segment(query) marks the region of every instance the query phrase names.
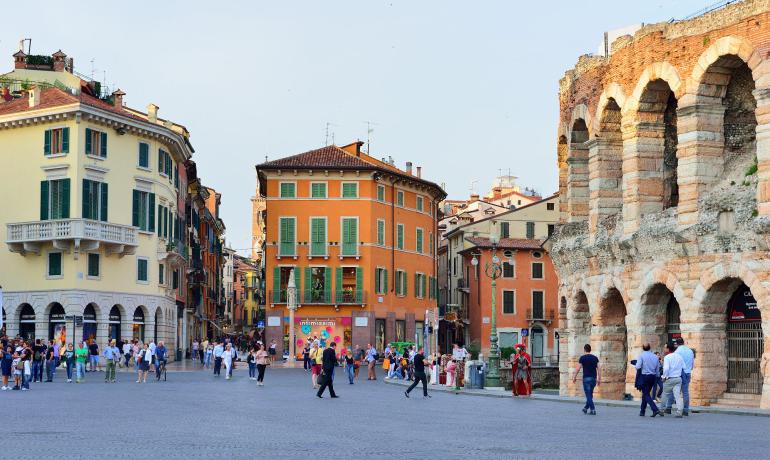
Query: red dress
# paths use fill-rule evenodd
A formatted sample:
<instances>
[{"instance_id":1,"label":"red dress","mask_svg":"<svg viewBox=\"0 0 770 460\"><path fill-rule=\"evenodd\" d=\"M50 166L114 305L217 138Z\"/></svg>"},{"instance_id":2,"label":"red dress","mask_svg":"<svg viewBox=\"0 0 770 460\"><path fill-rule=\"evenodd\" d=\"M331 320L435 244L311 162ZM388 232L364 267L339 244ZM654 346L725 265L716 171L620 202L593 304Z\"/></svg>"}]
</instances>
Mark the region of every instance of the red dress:
<instances>
[{"instance_id":1,"label":"red dress","mask_svg":"<svg viewBox=\"0 0 770 460\"><path fill-rule=\"evenodd\" d=\"M532 385L531 368L531 357L525 352L515 355L512 370L512 376L513 380L512 389L514 396L528 396L531 392ZM526 359L526 366L522 365L520 370L519 365L520 358Z\"/></svg>"}]
</instances>

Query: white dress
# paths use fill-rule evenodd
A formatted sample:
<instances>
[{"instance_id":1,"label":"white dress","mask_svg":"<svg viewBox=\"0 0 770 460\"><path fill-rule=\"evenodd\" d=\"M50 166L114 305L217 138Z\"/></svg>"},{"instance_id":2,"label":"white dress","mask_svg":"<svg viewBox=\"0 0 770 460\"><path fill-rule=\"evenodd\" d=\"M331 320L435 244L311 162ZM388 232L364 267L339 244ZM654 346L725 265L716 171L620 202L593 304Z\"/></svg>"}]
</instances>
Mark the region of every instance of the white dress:
<instances>
[{"instance_id":1,"label":"white dress","mask_svg":"<svg viewBox=\"0 0 770 460\"><path fill-rule=\"evenodd\" d=\"M232 351L230 350L225 350L222 355L222 359L223 365L224 365L226 370L227 376L229 379L229 372L228 372L232 364Z\"/></svg>"}]
</instances>

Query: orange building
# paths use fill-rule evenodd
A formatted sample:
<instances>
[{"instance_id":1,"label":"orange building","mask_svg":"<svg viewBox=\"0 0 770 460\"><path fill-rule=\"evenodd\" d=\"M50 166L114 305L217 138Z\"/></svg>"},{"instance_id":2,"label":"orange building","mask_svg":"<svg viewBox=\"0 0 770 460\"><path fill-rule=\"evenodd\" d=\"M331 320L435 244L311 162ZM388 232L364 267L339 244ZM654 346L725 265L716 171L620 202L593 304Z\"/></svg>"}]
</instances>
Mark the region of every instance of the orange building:
<instances>
[{"instance_id":1,"label":"orange building","mask_svg":"<svg viewBox=\"0 0 770 460\"><path fill-rule=\"evenodd\" d=\"M436 308L437 286L436 245L438 204L446 195L439 186L422 178L419 166L414 173L409 162L405 171L387 162L378 160L361 151L362 141L341 147L329 146L257 165L258 189L266 201L265 270L267 295L266 340L277 340L278 348L288 349L289 328L294 327L298 342L310 336L317 336L324 342L336 341L342 347L374 345L380 350L391 341L423 342L426 311ZM289 324L287 285L293 269L298 290L298 305L293 326Z\"/></svg>"},{"instance_id":2,"label":"orange building","mask_svg":"<svg viewBox=\"0 0 770 460\"><path fill-rule=\"evenodd\" d=\"M550 256L541 248L542 240L534 239L503 238L494 246L488 237L465 237L471 246L460 253L463 258L463 286L467 293L471 341L479 343L486 357L490 349L492 280L484 271L495 255L502 263L502 269L496 283L496 299L498 347L509 348L518 343L524 343L536 364L556 364L558 360L558 280ZM501 353L502 360L510 357ZM478 264L473 263L474 256Z\"/></svg>"}]
</instances>

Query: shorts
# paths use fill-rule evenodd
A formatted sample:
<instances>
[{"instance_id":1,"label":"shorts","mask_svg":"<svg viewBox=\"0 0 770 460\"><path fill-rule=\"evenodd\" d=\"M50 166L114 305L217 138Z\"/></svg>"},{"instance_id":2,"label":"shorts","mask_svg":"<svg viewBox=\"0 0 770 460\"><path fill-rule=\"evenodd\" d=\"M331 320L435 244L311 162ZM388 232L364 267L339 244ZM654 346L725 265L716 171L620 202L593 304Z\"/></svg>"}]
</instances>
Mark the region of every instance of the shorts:
<instances>
[{"instance_id":1,"label":"shorts","mask_svg":"<svg viewBox=\"0 0 770 460\"><path fill-rule=\"evenodd\" d=\"M139 366L140 370L145 371L149 371L149 367L150 367L149 363L147 360L143 360L140 364Z\"/></svg>"},{"instance_id":2,"label":"shorts","mask_svg":"<svg viewBox=\"0 0 770 460\"><path fill-rule=\"evenodd\" d=\"M322 367L322 365L320 364L313 364L311 369L312 375L320 375Z\"/></svg>"}]
</instances>

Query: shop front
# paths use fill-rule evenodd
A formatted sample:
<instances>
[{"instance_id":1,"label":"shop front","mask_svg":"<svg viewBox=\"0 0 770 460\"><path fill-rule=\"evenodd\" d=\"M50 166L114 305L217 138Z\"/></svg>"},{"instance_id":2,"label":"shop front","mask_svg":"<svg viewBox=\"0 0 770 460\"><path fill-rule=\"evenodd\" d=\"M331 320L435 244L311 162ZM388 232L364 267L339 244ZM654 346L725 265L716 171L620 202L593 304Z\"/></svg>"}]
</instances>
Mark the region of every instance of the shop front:
<instances>
[{"instance_id":1,"label":"shop front","mask_svg":"<svg viewBox=\"0 0 770 460\"><path fill-rule=\"evenodd\" d=\"M83 317L83 341L90 342L96 340L97 328L96 314L95 309L93 305L89 303L84 310Z\"/></svg>"},{"instance_id":2,"label":"shop front","mask_svg":"<svg viewBox=\"0 0 770 460\"><path fill-rule=\"evenodd\" d=\"M19 333L20 337L27 341L34 341L35 337L35 323L36 317L35 312L32 306L28 304L24 304L21 309L19 316Z\"/></svg>"},{"instance_id":3,"label":"shop front","mask_svg":"<svg viewBox=\"0 0 770 460\"><path fill-rule=\"evenodd\" d=\"M132 333L132 337L139 340L139 341L144 342L145 338L145 321L144 312L141 307L137 307L133 315Z\"/></svg>"},{"instance_id":4,"label":"shop front","mask_svg":"<svg viewBox=\"0 0 770 460\"><path fill-rule=\"evenodd\" d=\"M4 308L2 308L2 327L0 327L0 336L5 336L6 334L6 329L7 321L6 312Z\"/></svg>"},{"instance_id":5,"label":"shop front","mask_svg":"<svg viewBox=\"0 0 770 460\"><path fill-rule=\"evenodd\" d=\"M111 308L108 319L109 329L109 338L117 340L121 339L121 319L122 319L120 310L117 305L116 305Z\"/></svg>"},{"instance_id":6,"label":"shop front","mask_svg":"<svg viewBox=\"0 0 770 460\"><path fill-rule=\"evenodd\" d=\"M65 311L62 305L58 303L54 303L51 307L49 318L49 339L62 345L66 345L66 326Z\"/></svg>"},{"instance_id":7,"label":"shop front","mask_svg":"<svg viewBox=\"0 0 770 460\"><path fill-rule=\"evenodd\" d=\"M336 342L338 354L343 348L350 349L352 340L352 317L295 317L295 331L297 356L301 358L303 348L307 342L307 339L313 340L317 338L319 340L321 348L324 348L332 342ZM284 349L289 350L289 332L288 327L289 321L288 317L284 319Z\"/></svg>"}]
</instances>

